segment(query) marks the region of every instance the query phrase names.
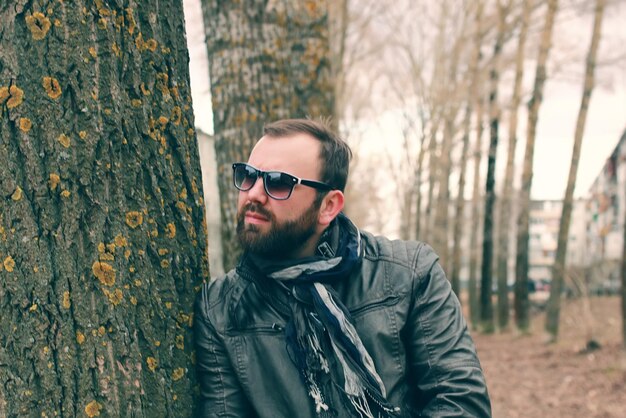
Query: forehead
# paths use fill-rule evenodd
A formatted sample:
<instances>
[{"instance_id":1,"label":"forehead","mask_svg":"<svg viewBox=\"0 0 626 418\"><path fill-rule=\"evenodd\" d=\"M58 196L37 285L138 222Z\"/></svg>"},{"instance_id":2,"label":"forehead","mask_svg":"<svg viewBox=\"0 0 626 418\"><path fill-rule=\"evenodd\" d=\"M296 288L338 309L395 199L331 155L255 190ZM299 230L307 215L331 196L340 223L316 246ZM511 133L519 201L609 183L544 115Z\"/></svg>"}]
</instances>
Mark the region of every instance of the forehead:
<instances>
[{"instance_id":1,"label":"forehead","mask_svg":"<svg viewBox=\"0 0 626 418\"><path fill-rule=\"evenodd\" d=\"M248 163L264 171L281 171L289 173L301 178L317 179L320 169L320 153L321 145L319 141L310 135L302 133L281 137L274 137L264 136L257 143L251 153Z\"/></svg>"}]
</instances>

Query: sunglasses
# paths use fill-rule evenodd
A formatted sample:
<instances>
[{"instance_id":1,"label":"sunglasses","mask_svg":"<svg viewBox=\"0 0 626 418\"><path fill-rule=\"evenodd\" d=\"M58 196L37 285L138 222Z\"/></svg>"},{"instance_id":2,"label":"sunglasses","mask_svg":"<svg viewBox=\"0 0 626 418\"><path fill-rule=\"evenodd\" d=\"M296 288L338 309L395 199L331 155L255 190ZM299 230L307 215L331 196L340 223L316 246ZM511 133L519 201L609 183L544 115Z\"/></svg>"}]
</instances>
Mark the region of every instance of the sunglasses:
<instances>
[{"instance_id":1,"label":"sunglasses","mask_svg":"<svg viewBox=\"0 0 626 418\"><path fill-rule=\"evenodd\" d=\"M277 171L261 171L252 166L245 163L233 163L234 186L241 191L248 191L253 187L259 177L263 178L264 189L267 195L276 200L285 200L289 198L296 184L300 184L320 190L334 190L330 185L317 181L302 179L286 173Z\"/></svg>"}]
</instances>

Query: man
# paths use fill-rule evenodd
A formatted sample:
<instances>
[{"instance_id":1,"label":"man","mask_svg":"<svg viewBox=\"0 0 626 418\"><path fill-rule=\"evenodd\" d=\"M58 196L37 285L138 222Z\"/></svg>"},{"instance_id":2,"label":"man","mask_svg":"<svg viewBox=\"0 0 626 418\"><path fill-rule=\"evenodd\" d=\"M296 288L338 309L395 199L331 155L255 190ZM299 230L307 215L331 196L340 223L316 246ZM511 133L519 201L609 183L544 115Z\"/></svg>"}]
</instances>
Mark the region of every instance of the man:
<instances>
[{"instance_id":1,"label":"man","mask_svg":"<svg viewBox=\"0 0 626 418\"><path fill-rule=\"evenodd\" d=\"M392 241L358 230L342 212L351 151L348 146L321 122L300 119L279 121L266 126L247 163L233 164L234 185L239 189L237 233L244 252L236 269L203 286L196 303L195 332L198 377L200 383L199 414L206 417L415 417L489 417L492 412L483 374L458 303L431 247L417 242Z\"/></svg>"}]
</instances>

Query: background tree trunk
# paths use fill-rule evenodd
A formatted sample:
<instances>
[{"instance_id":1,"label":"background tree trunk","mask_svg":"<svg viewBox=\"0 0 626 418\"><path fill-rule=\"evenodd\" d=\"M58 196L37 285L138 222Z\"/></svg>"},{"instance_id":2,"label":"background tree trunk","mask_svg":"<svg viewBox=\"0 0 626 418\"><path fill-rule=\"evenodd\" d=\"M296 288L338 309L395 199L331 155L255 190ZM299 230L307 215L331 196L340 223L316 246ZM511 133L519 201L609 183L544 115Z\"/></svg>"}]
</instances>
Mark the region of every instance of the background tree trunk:
<instances>
[{"instance_id":1,"label":"background tree trunk","mask_svg":"<svg viewBox=\"0 0 626 418\"><path fill-rule=\"evenodd\" d=\"M493 244L493 235L495 192L495 173L499 131L500 108L498 101L498 86L500 74L500 62L506 27L506 15L509 5L502 5L502 0L497 1L497 12L498 26L491 65L490 78L489 110L490 124L490 144L488 154L488 163L485 192L485 202L483 232L483 248L481 274L481 291L480 295L481 309L481 328L483 332L493 332L494 328L493 313L493 306L491 294L492 290Z\"/></svg>"},{"instance_id":2,"label":"background tree trunk","mask_svg":"<svg viewBox=\"0 0 626 418\"><path fill-rule=\"evenodd\" d=\"M517 145L517 132L518 112L521 99L524 68L524 52L530 17L533 6L533 0L524 0L516 55L515 77L510 109L507 159L501 201L501 211L498 242L500 249L498 256L497 266L498 288L502 286L507 288L506 298L502 297L498 298L498 324L501 330L508 328L509 318L508 279L509 239L511 235L511 226L515 156L515 152Z\"/></svg>"},{"instance_id":3,"label":"background tree trunk","mask_svg":"<svg viewBox=\"0 0 626 418\"><path fill-rule=\"evenodd\" d=\"M546 65L551 45L554 22L558 6L558 0L549 0L546 14L544 27L542 31L537 62L535 78L532 95L528 105L528 117L526 141L519 204L519 213L517 227L516 264L515 299L515 318L517 327L523 332L527 332L529 327L528 271L529 267L529 232L530 194L532 183L534 147L539 110L543 97L543 90L546 78Z\"/></svg>"},{"instance_id":4,"label":"background tree trunk","mask_svg":"<svg viewBox=\"0 0 626 418\"><path fill-rule=\"evenodd\" d=\"M572 210L573 194L576 180L585 125L591 96L594 86L594 75L597 53L600 41L602 23L605 5L605 0L597 0L595 10L591 41L586 61L584 82L581 103L577 119L571 163L566 190L564 198L559 228L557 249L554 264L552 270L552 279L546 317L546 329L552 341L556 340L558 334L560 307L560 302L564 279L567 248Z\"/></svg>"},{"instance_id":5,"label":"background tree trunk","mask_svg":"<svg viewBox=\"0 0 626 418\"><path fill-rule=\"evenodd\" d=\"M18 2L2 8L0 46L0 243L0 313L0 416L125 416L141 417L190 416L195 372L191 359L190 327L195 287L208 275L206 237L200 168L192 112L182 2L145 1L138 7L105 3L47 2L46 8L39 8L39 2Z\"/></svg>"},{"instance_id":6,"label":"background tree trunk","mask_svg":"<svg viewBox=\"0 0 626 418\"><path fill-rule=\"evenodd\" d=\"M328 13L326 1L316 2L295 2L286 0L253 2L225 2L214 0L201 0L207 39L215 137L221 202L224 267L227 271L235 265L240 253L235 231L237 191L232 185L231 164L237 161L246 161L255 142L261 137L264 124L282 118L332 116L334 109L334 83L332 79L328 33Z\"/></svg>"}]
</instances>

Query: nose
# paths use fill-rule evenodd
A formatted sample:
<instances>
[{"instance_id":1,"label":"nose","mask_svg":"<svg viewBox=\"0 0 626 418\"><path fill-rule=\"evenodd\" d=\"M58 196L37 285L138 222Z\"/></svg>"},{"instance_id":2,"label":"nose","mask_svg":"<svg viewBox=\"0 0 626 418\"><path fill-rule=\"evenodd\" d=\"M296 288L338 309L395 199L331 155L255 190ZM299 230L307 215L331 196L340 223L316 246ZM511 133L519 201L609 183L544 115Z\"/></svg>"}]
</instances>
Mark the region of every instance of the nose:
<instances>
[{"instance_id":1,"label":"nose","mask_svg":"<svg viewBox=\"0 0 626 418\"><path fill-rule=\"evenodd\" d=\"M252 188L247 191L247 201L254 201L260 203L261 205L265 204L268 198L269 198L265 191L264 187L263 176L259 176L255 182Z\"/></svg>"}]
</instances>

